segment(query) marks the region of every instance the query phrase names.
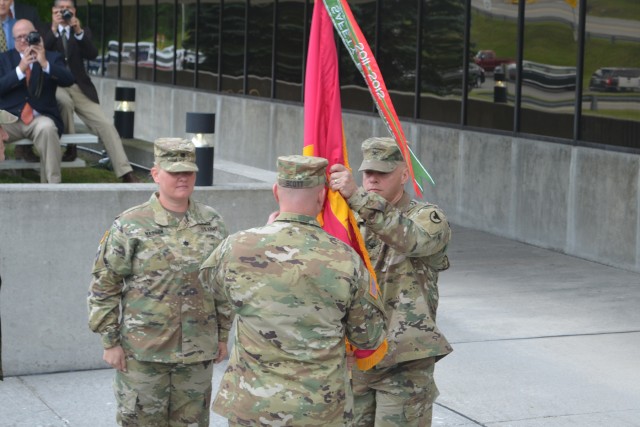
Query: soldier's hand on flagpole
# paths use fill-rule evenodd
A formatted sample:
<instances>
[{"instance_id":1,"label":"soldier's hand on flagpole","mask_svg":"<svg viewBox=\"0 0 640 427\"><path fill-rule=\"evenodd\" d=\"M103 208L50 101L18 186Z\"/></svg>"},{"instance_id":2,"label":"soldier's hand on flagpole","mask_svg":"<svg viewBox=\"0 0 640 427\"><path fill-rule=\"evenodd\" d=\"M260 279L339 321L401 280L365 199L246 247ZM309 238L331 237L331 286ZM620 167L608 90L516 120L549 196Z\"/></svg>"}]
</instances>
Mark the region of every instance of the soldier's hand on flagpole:
<instances>
[{"instance_id":1,"label":"soldier's hand on flagpole","mask_svg":"<svg viewBox=\"0 0 640 427\"><path fill-rule=\"evenodd\" d=\"M349 169L347 169L343 164L333 164L330 169L329 186L331 190L339 192L345 199L349 199L357 190L357 186L353 177Z\"/></svg>"}]
</instances>

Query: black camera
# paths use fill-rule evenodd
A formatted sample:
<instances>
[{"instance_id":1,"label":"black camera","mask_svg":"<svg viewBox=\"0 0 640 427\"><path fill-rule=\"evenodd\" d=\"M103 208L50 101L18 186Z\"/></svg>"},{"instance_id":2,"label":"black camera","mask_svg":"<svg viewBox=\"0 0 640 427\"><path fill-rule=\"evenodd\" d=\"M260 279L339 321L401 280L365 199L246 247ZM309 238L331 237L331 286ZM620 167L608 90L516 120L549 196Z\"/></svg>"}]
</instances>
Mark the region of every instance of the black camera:
<instances>
[{"instance_id":1,"label":"black camera","mask_svg":"<svg viewBox=\"0 0 640 427\"><path fill-rule=\"evenodd\" d=\"M68 9L66 9L62 11L62 18L66 21L72 20L70 19L73 18L73 13Z\"/></svg>"},{"instance_id":2,"label":"black camera","mask_svg":"<svg viewBox=\"0 0 640 427\"><path fill-rule=\"evenodd\" d=\"M28 45L35 45L40 43L41 41L41 37L39 33L35 31L31 31L27 36L27 41Z\"/></svg>"}]
</instances>

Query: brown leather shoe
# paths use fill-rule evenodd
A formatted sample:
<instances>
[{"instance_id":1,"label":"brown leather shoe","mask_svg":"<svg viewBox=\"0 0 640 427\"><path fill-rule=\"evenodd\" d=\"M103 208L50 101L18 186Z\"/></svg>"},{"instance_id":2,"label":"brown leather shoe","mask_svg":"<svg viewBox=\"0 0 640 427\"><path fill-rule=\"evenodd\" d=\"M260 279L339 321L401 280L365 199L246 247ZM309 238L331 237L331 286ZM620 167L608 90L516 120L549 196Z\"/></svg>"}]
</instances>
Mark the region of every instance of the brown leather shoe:
<instances>
[{"instance_id":1,"label":"brown leather shoe","mask_svg":"<svg viewBox=\"0 0 640 427\"><path fill-rule=\"evenodd\" d=\"M19 145L15 147L14 155L16 159L22 159L27 162L35 163L40 162L40 158L33 152L33 146L27 145Z\"/></svg>"},{"instance_id":2,"label":"brown leather shoe","mask_svg":"<svg viewBox=\"0 0 640 427\"><path fill-rule=\"evenodd\" d=\"M74 161L77 157L77 148L75 144L70 144L68 145L67 145L66 149L62 157L62 161L65 162L70 162Z\"/></svg>"},{"instance_id":3,"label":"brown leather shoe","mask_svg":"<svg viewBox=\"0 0 640 427\"><path fill-rule=\"evenodd\" d=\"M138 183L142 182L132 173L134 172L129 172L122 176L121 179L123 183Z\"/></svg>"}]
</instances>

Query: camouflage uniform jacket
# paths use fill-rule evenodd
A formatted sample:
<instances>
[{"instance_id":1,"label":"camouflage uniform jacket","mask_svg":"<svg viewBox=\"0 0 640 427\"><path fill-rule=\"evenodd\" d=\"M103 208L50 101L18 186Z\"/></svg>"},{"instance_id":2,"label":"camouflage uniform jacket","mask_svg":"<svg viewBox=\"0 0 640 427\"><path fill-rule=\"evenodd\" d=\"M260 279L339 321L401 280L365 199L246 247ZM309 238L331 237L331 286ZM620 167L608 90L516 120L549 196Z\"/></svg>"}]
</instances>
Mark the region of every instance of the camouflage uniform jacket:
<instances>
[{"instance_id":1,"label":"camouflage uniform jacket","mask_svg":"<svg viewBox=\"0 0 640 427\"><path fill-rule=\"evenodd\" d=\"M88 301L90 330L101 334L104 348L109 348L120 344L127 355L141 361L169 363L193 363L213 359L217 351L218 341L227 341L231 320L216 318L213 296L204 290L198 278L200 265L228 233L220 215L212 208L191 200L185 216L180 220L163 208L155 194L147 202L123 212L102 239L93 269ZM123 313L120 319L120 305Z\"/></svg>"},{"instance_id":2,"label":"camouflage uniform jacket","mask_svg":"<svg viewBox=\"0 0 640 427\"><path fill-rule=\"evenodd\" d=\"M394 207L379 195L360 188L347 202L358 215L362 234L374 268L383 298L388 319L388 351L385 357L377 366L386 367L399 363L429 357L442 357L453 350L436 325L436 313L439 296L437 283L439 272L450 267L446 252L451 233L445 214L436 206L411 200L406 192Z\"/></svg>"},{"instance_id":3,"label":"camouflage uniform jacket","mask_svg":"<svg viewBox=\"0 0 640 427\"><path fill-rule=\"evenodd\" d=\"M352 416L351 391L346 385L345 336L359 348L372 349L380 346L386 331L381 301L369 295L369 275L357 253L346 244L322 230L313 217L282 212L274 223L234 234L223 242L203 265L201 280L224 294L218 298L227 298L236 313L236 338L229 362L212 409L232 421L253 425L344 426Z\"/></svg>"}]
</instances>

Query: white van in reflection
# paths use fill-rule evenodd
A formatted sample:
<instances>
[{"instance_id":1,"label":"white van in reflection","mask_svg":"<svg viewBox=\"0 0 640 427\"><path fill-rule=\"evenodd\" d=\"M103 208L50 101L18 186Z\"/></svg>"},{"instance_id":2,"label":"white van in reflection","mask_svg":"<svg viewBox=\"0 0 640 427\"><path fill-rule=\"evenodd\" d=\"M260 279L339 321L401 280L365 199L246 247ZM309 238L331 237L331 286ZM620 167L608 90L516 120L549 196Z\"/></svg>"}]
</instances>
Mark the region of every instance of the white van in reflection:
<instances>
[{"instance_id":1,"label":"white van in reflection","mask_svg":"<svg viewBox=\"0 0 640 427\"><path fill-rule=\"evenodd\" d=\"M590 80L590 89L594 91L640 91L640 68L629 68L607 67L605 68L600 68L593 73Z\"/></svg>"}]
</instances>

